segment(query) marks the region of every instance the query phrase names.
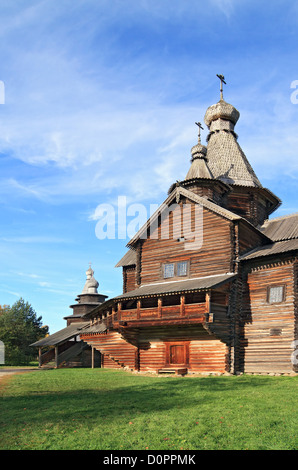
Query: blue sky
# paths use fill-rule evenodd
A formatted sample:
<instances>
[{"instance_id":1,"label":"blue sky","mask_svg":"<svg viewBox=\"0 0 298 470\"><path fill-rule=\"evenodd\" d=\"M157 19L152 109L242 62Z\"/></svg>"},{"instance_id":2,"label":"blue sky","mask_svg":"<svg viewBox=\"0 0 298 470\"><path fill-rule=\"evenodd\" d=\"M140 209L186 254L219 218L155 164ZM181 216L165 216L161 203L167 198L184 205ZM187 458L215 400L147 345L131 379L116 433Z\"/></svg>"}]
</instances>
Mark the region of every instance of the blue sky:
<instances>
[{"instance_id":1,"label":"blue sky","mask_svg":"<svg viewBox=\"0 0 298 470\"><path fill-rule=\"evenodd\" d=\"M91 262L102 293L110 297L122 291L121 270L113 268L125 252L128 239L100 240L96 237L96 208L102 204L116 205L119 196L126 196L128 204L159 204L165 199L169 185L184 178L189 168L190 150L197 140L196 121L203 121L206 108L219 100L218 72L225 75L227 83L223 96L241 112L236 128L241 146L263 185L279 196L284 203L274 216L297 212L298 204L297 188L298 106L291 101L291 83L298 78L298 5L296 1L214 0L59 0L1 0L0 5L0 79L5 85L5 102L0 105L0 189L1 219L0 242L1 267L0 304L12 304L21 297L30 302L52 333L65 326L63 317L71 313L69 307L83 288L86 270ZM207 135L206 127L202 133L203 143Z\"/></svg>"}]
</instances>

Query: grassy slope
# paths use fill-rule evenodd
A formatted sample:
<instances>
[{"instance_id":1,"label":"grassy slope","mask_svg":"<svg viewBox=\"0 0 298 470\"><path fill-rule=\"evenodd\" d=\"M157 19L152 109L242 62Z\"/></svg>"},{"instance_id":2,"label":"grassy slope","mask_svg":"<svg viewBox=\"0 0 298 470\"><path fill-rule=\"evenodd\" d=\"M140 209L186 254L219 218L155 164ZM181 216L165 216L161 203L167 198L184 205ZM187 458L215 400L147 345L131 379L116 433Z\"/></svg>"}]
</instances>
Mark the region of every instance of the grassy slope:
<instances>
[{"instance_id":1,"label":"grassy slope","mask_svg":"<svg viewBox=\"0 0 298 470\"><path fill-rule=\"evenodd\" d=\"M261 449L297 449L297 377L248 376L232 377L164 377L144 376L118 371L94 369L61 369L34 372L13 376L0 391L0 449L67 449L138 450Z\"/></svg>"}]
</instances>

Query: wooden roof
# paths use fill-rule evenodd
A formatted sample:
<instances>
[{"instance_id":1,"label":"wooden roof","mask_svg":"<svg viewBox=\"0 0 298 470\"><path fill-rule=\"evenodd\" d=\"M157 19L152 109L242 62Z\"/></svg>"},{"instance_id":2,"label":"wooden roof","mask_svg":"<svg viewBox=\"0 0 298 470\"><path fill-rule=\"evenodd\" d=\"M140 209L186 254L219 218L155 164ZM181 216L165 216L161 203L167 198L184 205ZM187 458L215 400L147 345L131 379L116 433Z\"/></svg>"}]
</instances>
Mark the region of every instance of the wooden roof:
<instances>
[{"instance_id":1,"label":"wooden roof","mask_svg":"<svg viewBox=\"0 0 298 470\"><path fill-rule=\"evenodd\" d=\"M234 133L221 131L210 134L207 155L209 167L215 177L230 185L238 185L250 187L256 187L261 188L262 186L239 144Z\"/></svg>"},{"instance_id":2,"label":"wooden roof","mask_svg":"<svg viewBox=\"0 0 298 470\"><path fill-rule=\"evenodd\" d=\"M104 321L104 320L100 323L95 324L97 325L90 325L89 327L85 328L80 332L83 336L83 334L104 333L106 330L107 332L107 327Z\"/></svg>"},{"instance_id":3,"label":"wooden roof","mask_svg":"<svg viewBox=\"0 0 298 470\"><path fill-rule=\"evenodd\" d=\"M270 244L259 247L240 257L240 260L248 260L261 257L268 256L276 255L284 253L287 253L298 250L298 239L280 241Z\"/></svg>"},{"instance_id":4,"label":"wooden roof","mask_svg":"<svg viewBox=\"0 0 298 470\"><path fill-rule=\"evenodd\" d=\"M297 213L272 219L265 222L261 229L261 230L267 237L271 239L273 243L258 247L241 257L240 260L247 260L266 256L270 256L285 253L294 252L298 250L298 214Z\"/></svg>"},{"instance_id":5,"label":"wooden roof","mask_svg":"<svg viewBox=\"0 0 298 470\"><path fill-rule=\"evenodd\" d=\"M116 267L131 266L136 265L136 252L131 249L121 258L121 260L114 266Z\"/></svg>"},{"instance_id":6,"label":"wooden roof","mask_svg":"<svg viewBox=\"0 0 298 470\"><path fill-rule=\"evenodd\" d=\"M82 322L78 323L74 323L61 330L38 341L29 346L35 346L39 347L44 346L53 346L62 343L67 340L71 339L80 334L83 328L89 326L89 322Z\"/></svg>"},{"instance_id":7,"label":"wooden roof","mask_svg":"<svg viewBox=\"0 0 298 470\"><path fill-rule=\"evenodd\" d=\"M268 220L264 224L261 229L264 234L268 236L271 240L276 241L288 240L298 238L298 213L293 214Z\"/></svg>"},{"instance_id":8,"label":"wooden roof","mask_svg":"<svg viewBox=\"0 0 298 470\"><path fill-rule=\"evenodd\" d=\"M118 301L126 299L149 297L182 293L194 291L202 291L219 286L235 278L235 273L228 273L200 278L187 279L176 281L167 281L159 283L146 284L132 291L120 295L114 298L113 301Z\"/></svg>"},{"instance_id":9,"label":"wooden roof","mask_svg":"<svg viewBox=\"0 0 298 470\"><path fill-rule=\"evenodd\" d=\"M234 131L234 127L238 120L240 115L239 111L221 98L219 102L209 107L206 112L204 120L210 131L208 136L207 155L208 165L214 177L219 179L228 184L249 186L261 188L262 186L239 144L237 141L237 136Z\"/></svg>"}]
</instances>

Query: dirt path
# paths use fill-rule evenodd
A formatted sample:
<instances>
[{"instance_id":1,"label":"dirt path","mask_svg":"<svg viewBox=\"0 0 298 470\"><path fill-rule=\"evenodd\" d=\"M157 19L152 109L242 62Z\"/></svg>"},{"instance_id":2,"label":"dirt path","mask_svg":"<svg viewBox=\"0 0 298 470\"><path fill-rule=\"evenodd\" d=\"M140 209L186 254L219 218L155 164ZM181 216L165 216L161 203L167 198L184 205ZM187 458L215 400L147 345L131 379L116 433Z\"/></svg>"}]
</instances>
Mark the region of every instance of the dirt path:
<instances>
[{"instance_id":1,"label":"dirt path","mask_svg":"<svg viewBox=\"0 0 298 470\"><path fill-rule=\"evenodd\" d=\"M3 385L3 381L4 383L6 379L15 374L17 374L34 371L34 370L38 370L35 368L23 368L19 367L21 368L10 368L4 369L6 368L0 368L0 385Z\"/></svg>"}]
</instances>

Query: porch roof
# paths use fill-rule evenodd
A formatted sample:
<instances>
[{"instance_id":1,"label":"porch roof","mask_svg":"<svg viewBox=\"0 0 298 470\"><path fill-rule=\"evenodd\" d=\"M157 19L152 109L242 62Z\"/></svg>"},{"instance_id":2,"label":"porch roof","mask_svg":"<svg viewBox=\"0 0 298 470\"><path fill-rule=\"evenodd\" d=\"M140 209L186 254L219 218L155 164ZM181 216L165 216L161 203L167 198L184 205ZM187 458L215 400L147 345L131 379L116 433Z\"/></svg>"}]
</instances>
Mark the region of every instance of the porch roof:
<instances>
[{"instance_id":1,"label":"porch roof","mask_svg":"<svg viewBox=\"0 0 298 470\"><path fill-rule=\"evenodd\" d=\"M170 281L159 283L146 284L132 291L119 295L112 300L120 300L119 301L128 299L149 297L161 295L166 295L184 293L195 291L202 291L219 286L235 278L237 274L231 273L224 274L216 275L202 278L197 278L174 281Z\"/></svg>"},{"instance_id":2,"label":"porch roof","mask_svg":"<svg viewBox=\"0 0 298 470\"><path fill-rule=\"evenodd\" d=\"M75 337L75 336L79 335L82 330L89 325L89 322L79 322L70 325L40 340L30 345L31 346L35 346L39 347L46 346L52 346L57 345Z\"/></svg>"}]
</instances>

